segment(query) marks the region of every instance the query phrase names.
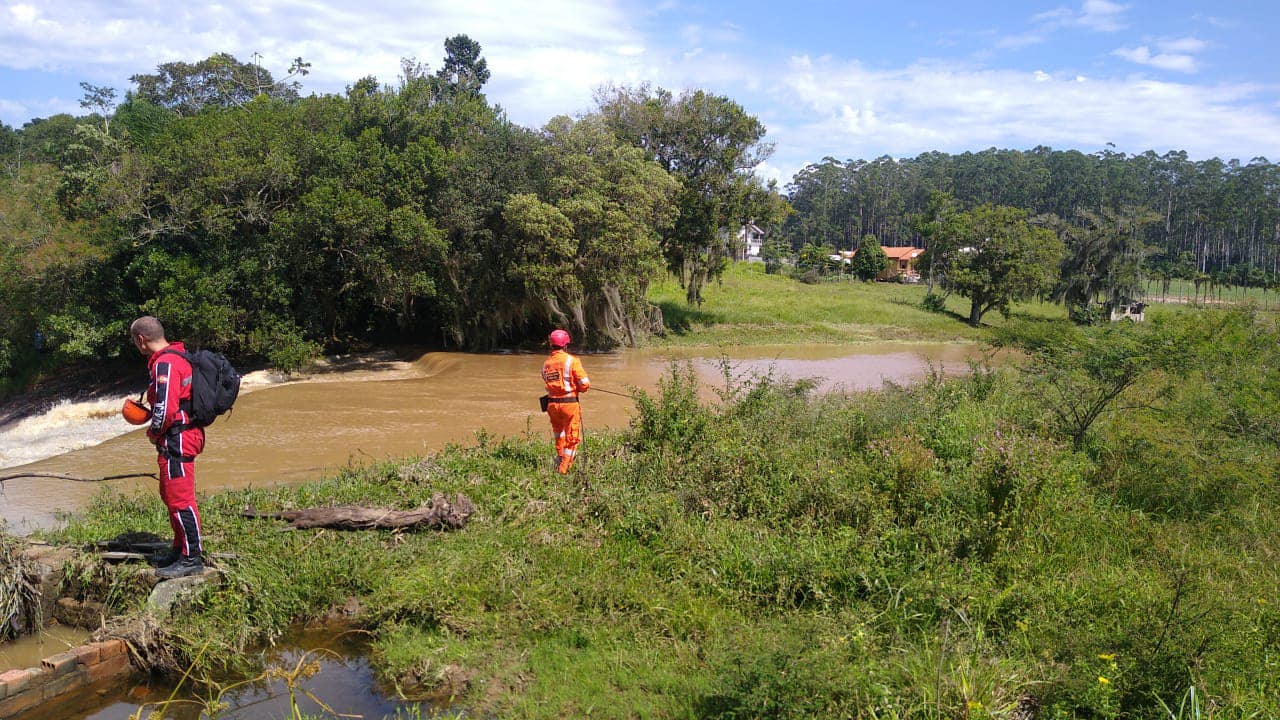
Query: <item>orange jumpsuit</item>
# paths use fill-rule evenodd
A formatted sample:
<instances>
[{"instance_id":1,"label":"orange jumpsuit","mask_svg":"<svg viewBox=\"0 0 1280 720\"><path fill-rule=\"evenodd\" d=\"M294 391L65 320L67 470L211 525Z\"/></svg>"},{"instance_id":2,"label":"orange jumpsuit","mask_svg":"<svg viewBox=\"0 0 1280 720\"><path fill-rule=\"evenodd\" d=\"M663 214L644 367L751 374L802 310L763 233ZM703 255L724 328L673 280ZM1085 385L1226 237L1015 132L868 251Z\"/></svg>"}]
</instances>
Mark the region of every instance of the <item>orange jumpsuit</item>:
<instances>
[{"instance_id":1,"label":"orange jumpsuit","mask_svg":"<svg viewBox=\"0 0 1280 720\"><path fill-rule=\"evenodd\" d=\"M550 399L547 410L555 437L557 457L557 471L562 474L567 473L573 464L578 447L582 439L582 418L578 396L589 389L590 382L579 359L563 349L556 348L543 364L542 376Z\"/></svg>"}]
</instances>

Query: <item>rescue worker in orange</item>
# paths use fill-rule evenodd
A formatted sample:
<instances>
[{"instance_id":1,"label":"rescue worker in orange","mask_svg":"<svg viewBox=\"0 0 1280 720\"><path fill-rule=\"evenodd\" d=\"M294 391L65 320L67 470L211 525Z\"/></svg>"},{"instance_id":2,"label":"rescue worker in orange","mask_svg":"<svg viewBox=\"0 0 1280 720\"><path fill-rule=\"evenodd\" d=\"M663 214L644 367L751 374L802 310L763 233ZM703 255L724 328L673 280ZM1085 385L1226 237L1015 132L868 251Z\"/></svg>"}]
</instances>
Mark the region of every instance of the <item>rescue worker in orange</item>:
<instances>
[{"instance_id":1,"label":"rescue worker in orange","mask_svg":"<svg viewBox=\"0 0 1280 720\"><path fill-rule=\"evenodd\" d=\"M578 357L570 354L566 349L571 341L569 334L560 328L549 334L549 341L552 351L542 367L542 377L548 393L546 410L549 416L555 438L557 458L557 471L561 474L567 474L575 460L578 447L582 440L582 419L579 396L590 388L590 381Z\"/></svg>"}]
</instances>

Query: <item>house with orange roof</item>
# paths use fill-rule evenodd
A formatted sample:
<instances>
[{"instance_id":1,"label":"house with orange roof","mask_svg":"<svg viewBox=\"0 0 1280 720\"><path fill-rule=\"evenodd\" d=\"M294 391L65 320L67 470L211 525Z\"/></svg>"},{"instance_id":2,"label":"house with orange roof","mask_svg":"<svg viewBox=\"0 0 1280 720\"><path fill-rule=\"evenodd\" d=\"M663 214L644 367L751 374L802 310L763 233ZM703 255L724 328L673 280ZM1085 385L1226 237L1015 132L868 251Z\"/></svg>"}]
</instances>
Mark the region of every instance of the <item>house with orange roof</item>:
<instances>
[{"instance_id":1,"label":"house with orange roof","mask_svg":"<svg viewBox=\"0 0 1280 720\"><path fill-rule=\"evenodd\" d=\"M877 277L882 280L897 280L903 282L917 282L920 276L915 267L916 261L925 253L924 249L907 246L899 247L891 247L881 246L889 260L889 264Z\"/></svg>"}]
</instances>

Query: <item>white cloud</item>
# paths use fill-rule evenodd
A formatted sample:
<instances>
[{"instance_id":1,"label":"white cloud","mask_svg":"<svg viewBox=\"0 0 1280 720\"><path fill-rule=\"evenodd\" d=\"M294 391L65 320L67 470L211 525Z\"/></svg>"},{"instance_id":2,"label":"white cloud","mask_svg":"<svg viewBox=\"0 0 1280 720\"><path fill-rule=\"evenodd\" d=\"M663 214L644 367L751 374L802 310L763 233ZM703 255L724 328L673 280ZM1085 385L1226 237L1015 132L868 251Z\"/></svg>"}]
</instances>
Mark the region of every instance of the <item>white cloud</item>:
<instances>
[{"instance_id":1,"label":"white cloud","mask_svg":"<svg viewBox=\"0 0 1280 720\"><path fill-rule=\"evenodd\" d=\"M1134 63L1166 70L1188 73L1194 73L1199 69L1197 60L1193 55L1209 46L1205 41L1192 37L1182 37L1180 38L1162 38L1154 41L1155 52L1147 44L1131 48L1127 47L1116 49L1112 54Z\"/></svg>"},{"instance_id":2,"label":"white cloud","mask_svg":"<svg viewBox=\"0 0 1280 720\"><path fill-rule=\"evenodd\" d=\"M760 174L786 180L804 164L830 155L844 158L911 155L930 150L959 152L993 146L1098 148L1111 141L1128 151L1178 147L1197 155L1280 156L1280 118L1275 87L1154 82L1140 78L1107 78L1102 67L1091 68L1087 81L1078 68L1050 67L995 70L953 62L870 68L856 61L826 57L778 60L765 44L751 49L739 41L745 30L710 18L696 26L682 7L669 32L653 31L652 17L622 6L631 0L544 0L483 0L471 4L431 0L382 0L362 6L338 5L325 0L224 0L219 4L185 4L177 11L159 0L60 0L50 3L0 1L0 67L57 70L99 84L128 88L126 77L172 60L195 60L223 50L247 61L257 51L268 68L283 70L296 55L314 63L304 91L337 92L364 75L395 83L401 57L412 57L438 68L445 37L464 32L481 43L493 74L485 92L520 124L539 127L554 114L574 114L591 109L593 90L600 85L649 83L676 91L697 87L731 97L766 123L778 150ZM1128 6L1100 0L1046 12L1033 32L1000 40L1007 48L1033 44L1056 28L1119 29ZM1193 37L1143 38L1115 54L1146 65L1191 73L1207 43ZM0 102L0 117L19 118L80 111L75 99L29 100L7 87Z\"/></svg>"},{"instance_id":3,"label":"white cloud","mask_svg":"<svg viewBox=\"0 0 1280 720\"><path fill-rule=\"evenodd\" d=\"M1120 16L1129 6L1102 0L1085 0L1078 20L1079 24L1090 29L1103 32L1114 32L1125 27Z\"/></svg>"},{"instance_id":4,"label":"white cloud","mask_svg":"<svg viewBox=\"0 0 1280 720\"><path fill-rule=\"evenodd\" d=\"M1005 36L1000 38L996 41L996 47L1002 49L1019 49L1025 47L1041 44L1045 42L1048 38L1042 32L1029 32L1021 34Z\"/></svg>"},{"instance_id":5,"label":"white cloud","mask_svg":"<svg viewBox=\"0 0 1280 720\"><path fill-rule=\"evenodd\" d=\"M1080 27L1099 32L1114 32L1127 27L1122 16L1130 6L1104 0L1085 0L1078 11L1065 7L1060 7L1035 15L1033 20L1051 28L1061 26Z\"/></svg>"},{"instance_id":6,"label":"white cloud","mask_svg":"<svg viewBox=\"0 0 1280 720\"><path fill-rule=\"evenodd\" d=\"M806 118L775 137L781 150L774 163L789 170L828 155L844 157L910 156L932 150L954 152L996 146L1022 148L1043 144L1059 147L1100 148L1110 141L1130 152L1178 148L1198 156L1250 157L1276 154L1280 147L1280 114L1265 107L1277 88L1245 84L1197 85L1125 78L1055 77L1045 73L958 67L929 62L892 70L868 69L859 63L802 57L793 59L785 84L792 101L807 108Z\"/></svg>"},{"instance_id":7,"label":"white cloud","mask_svg":"<svg viewBox=\"0 0 1280 720\"><path fill-rule=\"evenodd\" d=\"M1155 43L1163 52L1172 53L1195 53L1205 49L1208 45L1205 41L1192 37L1184 37L1182 38L1171 38L1159 40Z\"/></svg>"},{"instance_id":8,"label":"white cloud","mask_svg":"<svg viewBox=\"0 0 1280 720\"><path fill-rule=\"evenodd\" d=\"M634 56L637 45L626 14L609 1L588 4L565 0L530 3L519 0L461 3L442 0L384 0L375 4L350 5L302 0L237 0L208 4L184 4L180 10L161 0L128 0L106 3L95 0L65 0L41 5L9 4L0 13L12 21L0 22L0 65L8 68L80 72L91 64L101 76L125 77L173 60L194 61L225 50L245 61L254 51L262 54L267 67L284 69L296 55L314 63L307 87L333 92L370 73L387 83L398 77L400 57L415 57L437 67L443 52L443 39L462 32L481 42L491 65L537 49L541 39L552 38L562 47L627 49ZM623 52L603 52L602 57L621 57Z\"/></svg>"}]
</instances>

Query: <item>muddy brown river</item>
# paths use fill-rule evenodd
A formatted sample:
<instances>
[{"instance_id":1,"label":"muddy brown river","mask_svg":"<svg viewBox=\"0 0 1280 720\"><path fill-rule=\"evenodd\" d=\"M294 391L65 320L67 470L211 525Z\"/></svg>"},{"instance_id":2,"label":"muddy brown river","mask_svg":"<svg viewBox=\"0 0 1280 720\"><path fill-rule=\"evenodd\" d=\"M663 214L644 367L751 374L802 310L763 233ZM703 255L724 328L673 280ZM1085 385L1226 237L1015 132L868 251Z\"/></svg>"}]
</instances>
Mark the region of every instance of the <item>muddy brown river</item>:
<instances>
[{"instance_id":1,"label":"muddy brown river","mask_svg":"<svg viewBox=\"0 0 1280 720\"><path fill-rule=\"evenodd\" d=\"M431 352L375 355L334 360L294 378L274 378L266 372L249 375L234 410L209 428L206 449L197 463L197 491L303 482L341 466L438 451L449 443L469 443L479 430L502 436L531 432L549 437L548 424L536 401L543 391L539 376L542 354L474 354ZM691 361L708 387L722 386L721 357L727 358L735 377L770 372L795 379L817 377L821 391L854 390L878 387L886 380L907 384L926 374L929 363L951 373L967 370L967 361L982 354L978 345L885 343L853 345L797 345L626 351L582 356L595 390L582 399L585 429L626 427L634 404L624 395L639 387L653 392L672 361ZM63 406L0 431L0 475L24 471L60 473L89 478L156 471L155 456L140 430L131 429L117 414L120 400ZM57 524L58 513L78 511L104 484L123 493L154 485L149 478L86 483L46 478L15 478L0 485L0 516L14 533Z\"/></svg>"}]
</instances>

